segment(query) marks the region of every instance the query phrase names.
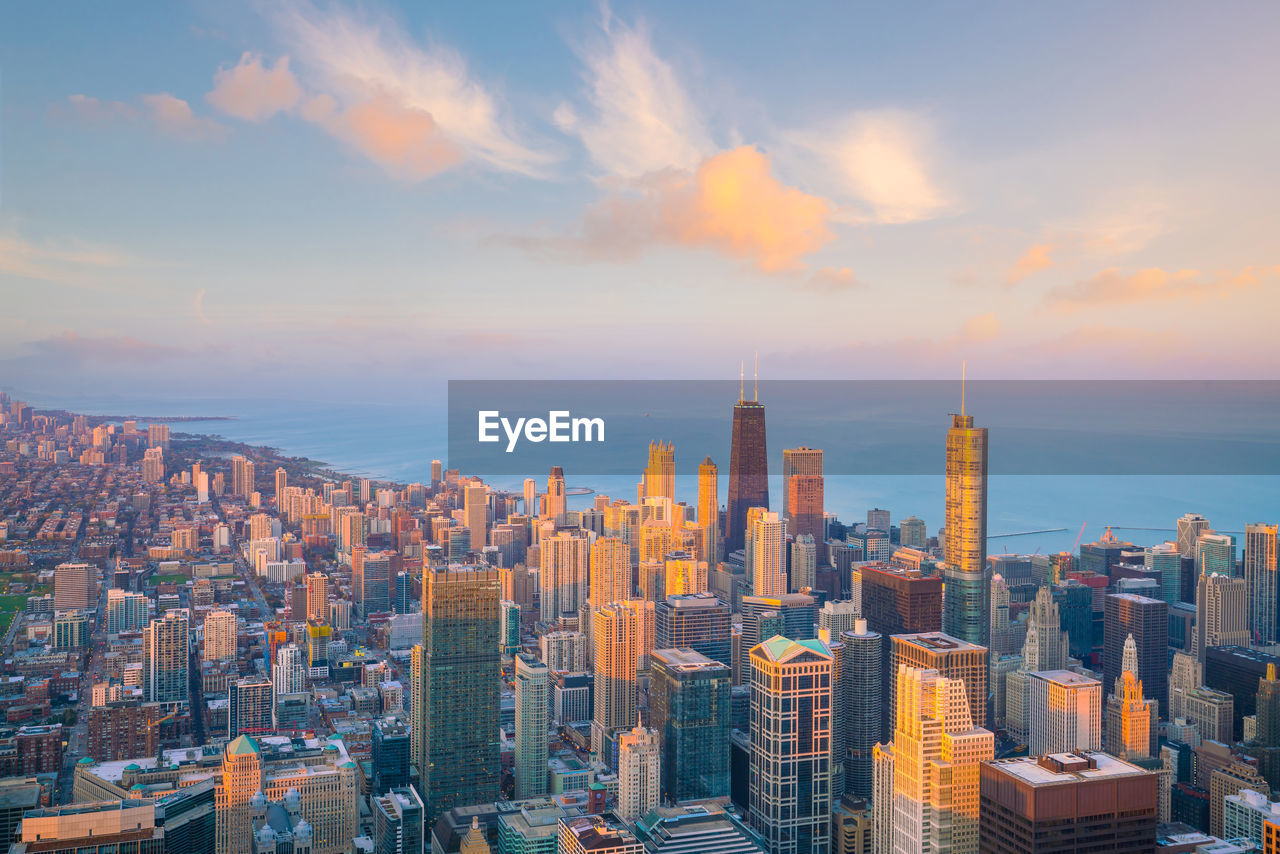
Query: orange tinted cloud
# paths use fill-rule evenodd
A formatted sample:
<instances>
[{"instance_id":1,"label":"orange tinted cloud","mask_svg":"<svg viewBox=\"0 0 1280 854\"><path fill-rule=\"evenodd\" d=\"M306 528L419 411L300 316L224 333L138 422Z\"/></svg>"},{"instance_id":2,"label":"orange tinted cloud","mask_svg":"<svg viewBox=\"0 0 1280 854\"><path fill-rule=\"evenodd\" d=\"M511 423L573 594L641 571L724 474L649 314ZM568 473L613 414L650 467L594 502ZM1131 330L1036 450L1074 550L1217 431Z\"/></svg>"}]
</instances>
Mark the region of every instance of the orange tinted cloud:
<instances>
[{"instance_id":1,"label":"orange tinted cloud","mask_svg":"<svg viewBox=\"0 0 1280 854\"><path fill-rule=\"evenodd\" d=\"M462 151L442 134L432 115L425 111L407 107L392 99L381 97L355 105L337 113L331 103L311 102L304 109L304 115L320 123L334 135L394 175L412 180L428 178L459 163L463 156Z\"/></svg>"},{"instance_id":2,"label":"orange tinted cloud","mask_svg":"<svg viewBox=\"0 0 1280 854\"><path fill-rule=\"evenodd\" d=\"M1256 288L1268 283L1274 285L1280 277L1280 266L1251 266L1234 273L1225 272L1209 275L1194 269L1170 271L1159 268L1149 268L1126 274L1118 268L1108 268L1090 278L1052 291L1048 296L1049 300L1065 311L1105 304L1122 304L1183 298L1202 298L1214 296L1226 296L1238 291Z\"/></svg>"},{"instance_id":3,"label":"orange tinted cloud","mask_svg":"<svg viewBox=\"0 0 1280 854\"><path fill-rule=\"evenodd\" d=\"M830 290L844 290L856 287L862 284L856 277L850 267L825 267L815 271L810 278L808 283L813 287Z\"/></svg>"},{"instance_id":4,"label":"orange tinted cloud","mask_svg":"<svg viewBox=\"0 0 1280 854\"><path fill-rule=\"evenodd\" d=\"M265 121L278 113L292 109L303 97L302 90L290 69L288 56L280 58L273 67L264 66L261 56L245 52L235 66L221 69L214 75L214 89L205 95L205 99L212 106L226 114L251 122Z\"/></svg>"},{"instance_id":5,"label":"orange tinted cloud","mask_svg":"<svg viewBox=\"0 0 1280 854\"><path fill-rule=\"evenodd\" d=\"M209 118L196 116L187 102L168 93L152 93L139 96L140 107L120 101L104 101L81 94L72 94L68 100L72 113L80 119L94 123L118 120L131 122L145 121L164 134L188 141L221 140L226 138L230 130Z\"/></svg>"},{"instance_id":6,"label":"orange tinted cloud","mask_svg":"<svg viewBox=\"0 0 1280 854\"><path fill-rule=\"evenodd\" d=\"M1055 265L1054 261L1049 254L1055 247L1051 244L1035 244L1011 267L1006 276L1006 285L1015 285L1037 272Z\"/></svg>"}]
</instances>

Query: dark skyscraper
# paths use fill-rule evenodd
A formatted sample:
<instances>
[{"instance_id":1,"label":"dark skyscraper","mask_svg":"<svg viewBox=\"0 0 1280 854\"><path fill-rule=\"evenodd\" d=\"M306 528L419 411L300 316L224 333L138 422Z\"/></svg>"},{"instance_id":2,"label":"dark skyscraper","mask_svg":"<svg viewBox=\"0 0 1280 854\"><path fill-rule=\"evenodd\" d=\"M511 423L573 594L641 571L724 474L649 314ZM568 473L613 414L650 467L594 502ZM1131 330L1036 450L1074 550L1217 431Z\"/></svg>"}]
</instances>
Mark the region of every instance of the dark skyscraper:
<instances>
[{"instance_id":1,"label":"dark skyscraper","mask_svg":"<svg viewBox=\"0 0 1280 854\"><path fill-rule=\"evenodd\" d=\"M734 407L731 442L730 473L728 493L728 513L726 529L726 554L744 547L748 508L753 507L769 507L769 497L765 416L765 408L758 400L758 391L755 399L747 401L743 388L741 396Z\"/></svg>"},{"instance_id":2,"label":"dark skyscraper","mask_svg":"<svg viewBox=\"0 0 1280 854\"><path fill-rule=\"evenodd\" d=\"M394 788L409 785L410 738L408 728L391 718L376 721L371 730L372 761L374 773L373 792L377 794L384 794Z\"/></svg>"},{"instance_id":3,"label":"dark skyscraper","mask_svg":"<svg viewBox=\"0 0 1280 854\"><path fill-rule=\"evenodd\" d=\"M655 649L652 655L652 676L650 697L651 725L657 732L662 752L661 771L663 796L673 801L728 797L730 789L729 750L731 677L728 666L689 649Z\"/></svg>"},{"instance_id":4,"label":"dark skyscraper","mask_svg":"<svg viewBox=\"0 0 1280 854\"><path fill-rule=\"evenodd\" d=\"M1123 648L1128 635L1133 634L1137 646L1139 677L1146 697L1158 701L1160 714L1167 715L1168 703L1168 602L1129 593L1107 595L1105 599L1103 660L1104 686L1114 686L1122 671Z\"/></svg>"},{"instance_id":5,"label":"dark skyscraper","mask_svg":"<svg viewBox=\"0 0 1280 854\"><path fill-rule=\"evenodd\" d=\"M861 569L863 614L871 631L878 633L887 639L896 634L908 634L942 631L942 579L935 576L926 576L917 570L907 570L867 565ZM894 689L895 677L890 670L891 641L887 640L882 644L881 697L891 697ZM892 723L888 703L882 702L881 732L888 732Z\"/></svg>"}]
</instances>

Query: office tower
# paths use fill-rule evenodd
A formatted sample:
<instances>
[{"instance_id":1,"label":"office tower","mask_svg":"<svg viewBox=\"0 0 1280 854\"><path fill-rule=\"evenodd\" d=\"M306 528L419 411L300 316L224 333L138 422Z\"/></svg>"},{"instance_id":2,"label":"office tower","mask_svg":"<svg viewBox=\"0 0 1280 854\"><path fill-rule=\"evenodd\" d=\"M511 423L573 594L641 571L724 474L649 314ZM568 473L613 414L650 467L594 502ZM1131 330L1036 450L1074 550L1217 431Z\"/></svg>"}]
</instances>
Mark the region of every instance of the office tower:
<instances>
[{"instance_id":1,"label":"office tower","mask_svg":"<svg viewBox=\"0 0 1280 854\"><path fill-rule=\"evenodd\" d=\"M590 545L589 556L590 581L589 586L589 601L593 610L609 603L631 599L632 587L631 549L625 541L616 537L600 537Z\"/></svg>"},{"instance_id":2,"label":"office tower","mask_svg":"<svg viewBox=\"0 0 1280 854\"><path fill-rule=\"evenodd\" d=\"M669 596L655 605L655 649L692 649L710 659L727 665L731 664L730 633L731 616L729 606L711 593Z\"/></svg>"},{"instance_id":3,"label":"office tower","mask_svg":"<svg viewBox=\"0 0 1280 854\"><path fill-rule=\"evenodd\" d=\"M1224 796L1223 827L1224 838L1238 840L1248 839L1256 846L1262 846L1264 837L1264 827L1267 822L1280 823L1280 803L1271 801L1268 796L1252 790L1246 789L1235 795Z\"/></svg>"},{"instance_id":4,"label":"office tower","mask_svg":"<svg viewBox=\"0 0 1280 854\"><path fill-rule=\"evenodd\" d=\"M149 621L149 598L144 594L112 588L107 591L106 631L110 634L142 630Z\"/></svg>"},{"instance_id":5,"label":"office tower","mask_svg":"<svg viewBox=\"0 0 1280 854\"><path fill-rule=\"evenodd\" d=\"M1257 642L1264 645L1276 643L1279 636L1277 629L1277 598L1280 594L1280 587L1277 583L1277 561L1280 526L1252 523L1246 525L1244 555L1244 579L1247 586L1249 605L1249 625L1256 631Z\"/></svg>"},{"instance_id":6,"label":"office tower","mask_svg":"<svg viewBox=\"0 0 1280 854\"><path fill-rule=\"evenodd\" d=\"M265 678L247 678L233 681L229 685L227 738L232 739L243 733L264 732L272 730L274 703L274 687L271 681Z\"/></svg>"},{"instance_id":7,"label":"office tower","mask_svg":"<svg viewBox=\"0 0 1280 854\"><path fill-rule=\"evenodd\" d=\"M253 854L252 835L254 830L252 820L254 808L251 804L255 796L262 797L263 777L262 760L258 744L251 736L241 735L228 743L224 749L221 778L216 791L216 854Z\"/></svg>"},{"instance_id":8,"label":"office tower","mask_svg":"<svg viewBox=\"0 0 1280 854\"><path fill-rule=\"evenodd\" d=\"M673 596L693 595L707 591L707 565L694 557L691 553L683 551L674 551L666 554L663 561L664 573L663 592L665 596Z\"/></svg>"},{"instance_id":9,"label":"office tower","mask_svg":"<svg viewBox=\"0 0 1280 854\"><path fill-rule=\"evenodd\" d=\"M793 640L805 640L813 638L817 612L814 598L806 594L783 594L775 597L753 596L743 596L741 601L743 649L748 651L754 646L772 636L764 627L767 619L771 616L781 629L780 633Z\"/></svg>"},{"instance_id":10,"label":"office tower","mask_svg":"<svg viewBox=\"0 0 1280 854\"><path fill-rule=\"evenodd\" d=\"M557 523L563 518L567 508L564 475L562 467L554 466L550 469L545 497L545 506L544 515Z\"/></svg>"},{"instance_id":11,"label":"office tower","mask_svg":"<svg viewBox=\"0 0 1280 854\"><path fill-rule=\"evenodd\" d=\"M428 567L424 569L422 678L422 718L413 723L423 731L418 771L424 798L425 821L432 825L440 814L454 807L496 800L500 778L498 701L501 662L498 640L498 570L486 568Z\"/></svg>"},{"instance_id":12,"label":"office tower","mask_svg":"<svg viewBox=\"0 0 1280 854\"><path fill-rule=\"evenodd\" d=\"M643 474L642 491L641 499L662 497L675 501L675 467L673 443L650 441L648 448L648 462Z\"/></svg>"},{"instance_id":13,"label":"office tower","mask_svg":"<svg viewBox=\"0 0 1280 854\"><path fill-rule=\"evenodd\" d=\"M1234 577L1238 574L1235 556L1235 536L1207 531L1201 534L1197 541L1197 550L1196 567L1199 574L1218 573Z\"/></svg>"},{"instance_id":14,"label":"office tower","mask_svg":"<svg viewBox=\"0 0 1280 854\"><path fill-rule=\"evenodd\" d=\"M1028 612L1027 632L1022 651L1022 659L1017 671L1008 674L1006 678L1006 723L1011 735L1022 740L1028 739L1031 724L1030 689L1030 674L1034 672L1063 670L1068 666L1069 636L1062 631L1058 604L1048 587L1041 586Z\"/></svg>"},{"instance_id":15,"label":"office tower","mask_svg":"<svg viewBox=\"0 0 1280 854\"><path fill-rule=\"evenodd\" d=\"M587 669L588 651L588 640L585 633L565 631L545 633L539 637L539 644L542 660L551 671L581 672Z\"/></svg>"},{"instance_id":16,"label":"office tower","mask_svg":"<svg viewBox=\"0 0 1280 854\"><path fill-rule=\"evenodd\" d=\"M547 666L532 655L522 653L515 657L515 757L514 761L515 799L520 800L546 795L547 791L549 684L549 672Z\"/></svg>"},{"instance_id":17,"label":"office tower","mask_svg":"<svg viewBox=\"0 0 1280 854\"><path fill-rule=\"evenodd\" d=\"M464 525L470 533L471 550L481 552L488 541L487 536L489 503L489 490L487 486L478 482L472 482L465 487L463 495L464 499Z\"/></svg>"},{"instance_id":18,"label":"office tower","mask_svg":"<svg viewBox=\"0 0 1280 854\"><path fill-rule=\"evenodd\" d=\"M393 551L369 552L362 546L355 546L352 550L352 592L354 603L359 609L361 617L367 619L370 614L391 612L391 583L394 571L393 566L399 564L398 555Z\"/></svg>"},{"instance_id":19,"label":"office tower","mask_svg":"<svg viewBox=\"0 0 1280 854\"><path fill-rule=\"evenodd\" d=\"M280 646L276 651L272 671L273 690L276 695L300 693L306 690L307 667L302 649L296 644L291 643Z\"/></svg>"},{"instance_id":20,"label":"office tower","mask_svg":"<svg viewBox=\"0 0 1280 854\"><path fill-rule=\"evenodd\" d=\"M1176 542L1178 551L1182 557L1194 559L1198 556L1197 543L1200 535L1205 532L1211 532L1209 520L1199 514L1187 513L1178 519L1176 524L1177 532Z\"/></svg>"},{"instance_id":21,"label":"office tower","mask_svg":"<svg viewBox=\"0 0 1280 854\"><path fill-rule=\"evenodd\" d=\"M170 443L170 429L168 425L164 424L150 424L147 431L149 448L168 450Z\"/></svg>"},{"instance_id":22,"label":"office tower","mask_svg":"<svg viewBox=\"0 0 1280 854\"><path fill-rule=\"evenodd\" d=\"M745 547L748 509L755 507L769 508L769 500L765 408L757 398L747 402L743 388L740 392L740 398L734 406L731 440L730 476L728 492L728 513L726 523L725 552L729 553Z\"/></svg>"},{"instance_id":23,"label":"office tower","mask_svg":"<svg viewBox=\"0 0 1280 854\"><path fill-rule=\"evenodd\" d=\"M1275 663L1267 663L1265 674L1258 682L1255 710L1256 718L1256 739L1259 743L1269 747L1280 747L1280 682L1277 678L1277 669Z\"/></svg>"},{"instance_id":24,"label":"office tower","mask_svg":"<svg viewBox=\"0 0 1280 854\"><path fill-rule=\"evenodd\" d=\"M375 854L424 854L423 823L423 803L416 789L406 783L373 797L374 821L374 832L373 837ZM293 854L302 854L295 845ZM464 848L461 854L469 854Z\"/></svg>"},{"instance_id":25,"label":"office tower","mask_svg":"<svg viewBox=\"0 0 1280 854\"><path fill-rule=\"evenodd\" d=\"M718 471L716 465L708 455L700 465L698 471L698 489L697 522L703 533L699 558L713 567L720 559L720 532L718 486Z\"/></svg>"},{"instance_id":26,"label":"office tower","mask_svg":"<svg viewBox=\"0 0 1280 854\"><path fill-rule=\"evenodd\" d=\"M944 677L962 681L967 692L970 717L975 726L985 726L986 714L988 667L988 649L942 633L899 634L890 638L892 671L896 674L903 665L913 668L935 670ZM898 700L896 693L888 698L891 716L897 721L896 704Z\"/></svg>"},{"instance_id":27,"label":"office tower","mask_svg":"<svg viewBox=\"0 0 1280 854\"><path fill-rule=\"evenodd\" d=\"M594 711L592 730L592 751L612 767L611 747L615 734L633 725L637 719L637 681L642 642L642 629L637 611L620 602L605 605L594 612L594 666L595 670Z\"/></svg>"},{"instance_id":28,"label":"office tower","mask_svg":"<svg viewBox=\"0 0 1280 854\"><path fill-rule=\"evenodd\" d=\"M1030 854L1053 851L1141 852L1155 851L1159 796L1158 774L1102 752L1002 759L981 766L981 830L979 844L984 854Z\"/></svg>"},{"instance_id":29,"label":"office tower","mask_svg":"<svg viewBox=\"0 0 1280 854\"><path fill-rule=\"evenodd\" d=\"M899 542L903 547L923 548L927 545L928 539L925 522L914 516L909 516L899 524Z\"/></svg>"},{"instance_id":30,"label":"office tower","mask_svg":"<svg viewBox=\"0 0 1280 854\"><path fill-rule=\"evenodd\" d=\"M973 724L965 683L939 674L937 670L904 666L897 670L895 731L893 741L893 833L892 854L918 854L924 852L955 854L975 854L979 849L979 767L994 756L994 735Z\"/></svg>"},{"instance_id":31,"label":"office tower","mask_svg":"<svg viewBox=\"0 0 1280 854\"><path fill-rule=\"evenodd\" d=\"M863 565L860 575L862 614L867 620L869 629L887 639L893 635L942 631L942 579L935 576L927 576L917 570L898 569L894 567ZM889 698L893 696L894 675L890 667L891 644L887 641L882 646L882 697ZM882 731L886 731L893 723L888 702L883 702Z\"/></svg>"},{"instance_id":32,"label":"office tower","mask_svg":"<svg viewBox=\"0 0 1280 854\"><path fill-rule=\"evenodd\" d=\"M158 483L164 481L165 470L163 450L159 448L151 448L144 451L141 467L142 480L149 483Z\"/></svg>"},{"instance_id":33,"label":"office tower","mask_svg":"<svg viewBox=\"0 0 1280 854\"><path fill-rule=\"evenodd\" d=\"M1212 770L1209 780L1210 811L1209 834L1220 837L1224 834L1224 806L1226 797L1237 795L1246 790L1251 790L1269 798L1270 786L1260 774L1253 760L1232 757L1226 765Z\"/></svg>"},{"instance_id":34,"label":"office tower","mask_svg":"<svg viewBox=\"0 0 1280 854\"><path fill-rule=\"evenodd\" d=\"M188 681L188 647L189 637L187 611L179 609L167 611L163 617L152 620L144 635L144 659L146 671L148 699L152 702L187 702L189 690Z\"/></svg>"},{"instance_id":35,"label":"office tower","mask_svg":"<svg viewBox=\"0 0 1280 854\"><path fill-rule=\"evenodd\" d=\"M612 813L593 814L570 817L563 816L558 819L558 841L555 854L645 854L644 848L624 821Z\"/></svg>"},{"instance_id":36,"label":"office tower","mask_svg":"<svg viewBox=\"0 0 1280 854\"><path fill-rule=\"evenodd\" d=\"M1028 746L1029 755L1042 755L1086 750L1093 751L1102 749L1102 684L1098 680L1066 670L1053 670L1030 673L1031 722Z\"/></svg>"},{"instance_id":37,"label":"office tower","mask_svg":"<svg viewBox=\"0 0 1280 854\"><path fill-rule=\"evenodd\" d=\"M236 454L232 459L232 472L233 476L232 491L233 495L246 499L250 498L254 490L255 476L255 463L242 455Z\"/></svg>"},{"instance_id":38,"label":"office tower","mask_svg":"<svg viewBox=\"0 0 1280 854\"><path fill-rule=\"evenodd\" d=\"M1148 547L1144 550L1144 567L1159 573L1160 593L1159 597L1171 605L1180 601L1182 557L1178 551L1176 543L1168 542L1162 544Z\"/></svg>"},{"instance_id":39,"label":"office tower","mask_svg":"<svg viewBox=\"0 0 1280 854\"><path fill-rule=\"evenodd\" d=\"M790 546L791 562L791 579L790 586L791 592L801 592L815 588L817 584L817 544L812 536L802 533Z\"/></svg>"},{"instance_id":40,"label":"office tower","mask_svg":"<svg viewBox=\"0 0 1280 854\"><path fill-rule=\"evenodd\" d=\"M1183 716L1181 698L1192 689L1203 685L1203 663L1198 660L1194 654L1175 652L1172 658L1169 683L1169 706L1167 716L1170 721ZM1136 661L1136 644L1134 655Z\"/></svg>"},{"instance_id":41,"label":"office tower","mask_svg":"<svg viewBox=\"0 0 1280 854\"><path fill-rule=\"evenodd\" d=\"M278 511L283 509L281 503L288 485L288 472L282 467L278 467L274 473L275 497Z\"/></svg>"},{"instance_id":42,"label":"office tower","mask_svg":"<svg viewBox=\"0 0 1280 854\"><path fill-rule=\"evenodd\" d=\"M749 823L766 841L771 854L826 854L829 850L831 792L831 716L832 652L819 640L794 641L778 635L750 649L751 695Z\"/></svg>"},{"instance_id":43,"label":"office tower","mask_svg":"<svg viewBox=\"0 0 1280 854\"><path fill-rule=\"evenodd\" d=\"M819 478L823 477L823 450L804 447L783 449L783 465L782 476L783 498L782 516L788 523L788 530L795 531L791 524L796 510L790 495L790 483L794 476L815 476Z\"/></svg>"},{"instance_id":44,"label":"office tower","mask_svg":"<svg viewBox=\"0 0 1280 854\"><path fill-rule=\"evenodd\" d=\"M1237 645L1249 646L1251 640L1250 625L1259 626L1251 621L1250 607L1255 603L1250 601L1246 580L1217 573L1198 576L1196 588L1196 616L1193 649L1198 659L1203 663L1207 650L1212 647Z\"/></svg>"},{"instance_id":45,"label":"office tower","mask_svg":"<svg viewBox=\"0 0 1280 854\"><path fill-rule=\"evenodd\" d=\"M53 622L54 648L60 650L66 649L79 650L87 646L90 640L89 621L90 612L86 610L56 611Z\"/></svg>"},{"instance_id":46,"label":"office tower","mask_svg":"<svg viewBox=\"0 0 1280 854\"><path fill-rule=\"evenodd\" d=\"M96 593L93 581L96 572L89 563L63 563L56 566L54 578L54 610L78 610L96 607Z\"/></svg>"},{"instance_id":47,"label":"office tower","mask_svg":"<svg viewBox=\"0 0 1280 854\"><path fill-rule=\"evenodd\" d=\"M873 852L893 853L894 823L894 749L891 741L886 744L877 744L873 751L873 785L872 816Z\"/></svg>"},{"instance_id":48,"label":"office tower","mask_svg":"<svg viewBox=\"0 0 1280 854\"><path fill-rule=\"evenodd\" d=\"M1131 633L1136 641L1138 663L1137 676L1143 684L1146 695L1157 702L1159 709L1168 709L1168 658L1167 645L1168 623L1168 604L1163 601L1128 593L1107 595L1105 599L1103 665L1105 684L1113 685L1122 672L1122 657L1125 640Z\"/></svg>"},{"instance_id":49,"label":"office tower","mask_svg":"<svg viewBox=\"0 0 1280 854\"><path fill-rule=\"evenodd\" d=\"M618 736L618 816L632 824L659 804L661 751L657 733L638 724L634 728Z\"/></svg>"},{"instance_id":50,"label":"office tower","mask_svg":"<svg viewBox=\"0 0 1280 854\"><path fill-rule=\"evenodd\" d=\"M1206 686L1232 694L1234 704L1234 738L1242 738L1243 728L1243 717L1255 714L1257 708L1256 702L1261 680L1266 679L1269 664L1280 665L1280 658L1265 652L1241 646L1211 647L1206 654L1203 670L1203 679Z\"/></svg>"},{"instance_id":51,"label":"office tower","mask_svg":"<svg viewBox=\"0 0 1280 854\"><path fill-rule=\"evenodd\" d=\"M207 615L203 624L203 640L202 661L234 661L237 653L237 618L234 612L223 610L214 610Z\"/></svg>"},{"instance_id":52,"label":"office tower","mask_svg":"<svg viewBox=\"0 0 1280 854\"><path fill-rule=\"evenodd\" d=\"M1197 687L1189 690L1182 699L1184 716L1188 723L1195 724L1200 737L1228 744L1233 741L1233 697L1225 692L1203 687Z\"/></svg>"},{"instance_id":53,"label":"office tower","mask_svg":"<svg viewBox=\"0 0 1280 854\"><path fill-rule=\"evenodd\" d=\"M1142 684L1132 669L1125 669L1106 707L1106 748L1108 752L1123 759L1130 760L1146 759L1152 756L1152 744L1155 739L1157 722L1155 704L1144 697ZM1136 644L1132 644L1131 663L1136 663Z\"/></svg>"},{"instance_id":54,"label":"office tower","mask_svg":"<svg viewBox=\"0 0 1280 854\"><path fill-rule=\"evenodd\" d=\"M525 516L531 519L536 519L539 515L539 510L536 487L536 480L533 478L526 478L523 483L522 500L522 509Z\"/></svg>"},{"instance_id":55,"label":"office tower","mask_svg":"<svg viewBox=\"0 0 1280 854\"><path fill-rule=\"evenodd\" d=\"M854 630L861 616L858 603L850 600L824 602L817 615L818 619L818 638L828 643L840 640L840 636L845 632Z\"/></svg>"},{"instance_id":56,"label":"office tower","mask_svg":"<svg viewBox=\"0 0 1280 854\"><path fill-rule=\"evenodd\" d=\"M521 608L519 604L508 600L501 600L500 605L500 642L503 654L514 657L519 651L521 646Z\"/></svg>"},{"instance_id":57,"label":"office tower","mask_svg":"<svg viewBox=\"0 0 1280 854\"><path fill-rule=\"evenodd\" d=\"M1002 574L996 573L992 576L990 592L990 617L989 634L990 650L997 655L1014 653L1011 641L1012 627L1010 617L1011 594Z\"/></svg>"},{"instance_id":58,"label":"office tower","mask_svg":"<svg viewBox=\"0 0 1280 854\"><path fill-rule=\"evenodd\" d=\"M588 538L577 532L561 531L552 536L543 538L540 544L540 605L542 622L549 625L561 619L562 615L578 611L579 607L588 600L588 571L591 542Z\"/></svg>"},{"instance_id":59,"label":"office tower","mask_svg":"<svg viewBox=\"0 0 1280 854\"><path fill-rule=\"evenodd\" d=\"M317 572L306 574L306 619L327 621L329 617L327 578L324 574Z\"/></svg>"},{"instance_id":60,"label":"office tower","mask_svg":"<svg viewBox=\"0 0 1280 854\"><path fill-rule=\"evenodd\" d=\"M846 753L845 772L845 790L862 798L872 798L874 746L881 741L882 676L881 672L883 639L881 635L868 629L866 620L858 619L851 630L843 631L836 636L845 649L839 686L843 694L844 740Z\"/></svg>"},{"instance_id":61,"label":"office tower","mask_svg":"<svg viewBox=\"0 0 1280 854\"><path fill-rule=\"evenodd\" d=\"M775 597L787 593L787 580L784 548L786 539L785 524L777 513L765 511L752 531L751 561L748 569L752 582L752 594L758 597Z\"/></svg>"},{"instance_id":62,"label":"office tower","mask_svg":"<svg viewBox=\"0 0 1280 854\"><path fill-rule=\"evenodd\" d=\"M649 697L651 722L661 747L662 795L665 800L676 802L727 797L730 793L729 750L731 676L728 665L711 659L692 649L664 648L653 651Z\"/></svg>"},{"instance_id":63,"label":"office tower","mask_svg":"<svg viewBox=\"0 0 1280 854\"><path fill-rule=\"evenodd\" d=\"M944 549L946 589L944 627L949 634L975 644L988 645L990 570L986 562L988 442L987 428L974 428L974 417L965 414L953 415L953 424L946 438L946 481Z\"/></svg>"}]
</instances>

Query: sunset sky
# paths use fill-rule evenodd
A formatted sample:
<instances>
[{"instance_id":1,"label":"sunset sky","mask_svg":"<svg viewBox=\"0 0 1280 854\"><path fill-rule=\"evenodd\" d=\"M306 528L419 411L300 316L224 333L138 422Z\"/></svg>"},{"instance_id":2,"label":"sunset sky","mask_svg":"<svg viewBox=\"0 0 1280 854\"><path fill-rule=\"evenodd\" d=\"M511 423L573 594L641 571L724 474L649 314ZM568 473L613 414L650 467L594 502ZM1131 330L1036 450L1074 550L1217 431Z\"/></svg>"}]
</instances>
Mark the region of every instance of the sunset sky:
<instances>
[{"instance_id":1,"label":"sunset sky","mask_svg":"<svg viewBox=\"0 0 1280 854\"><path fill-rule=\"evenodd\" d=\"M765 376L816 378L953 376L966 358L970 377L1273 377L1280 354L1280 109L1280 3L1127 3L842 4L703 3L339 5L214 2L161 4L6 3L0 22L0 387L67 394L151 388L256 396L327 389L380 399L453 377L733 377L757 349Z\"/></svg>"}]
</instances>

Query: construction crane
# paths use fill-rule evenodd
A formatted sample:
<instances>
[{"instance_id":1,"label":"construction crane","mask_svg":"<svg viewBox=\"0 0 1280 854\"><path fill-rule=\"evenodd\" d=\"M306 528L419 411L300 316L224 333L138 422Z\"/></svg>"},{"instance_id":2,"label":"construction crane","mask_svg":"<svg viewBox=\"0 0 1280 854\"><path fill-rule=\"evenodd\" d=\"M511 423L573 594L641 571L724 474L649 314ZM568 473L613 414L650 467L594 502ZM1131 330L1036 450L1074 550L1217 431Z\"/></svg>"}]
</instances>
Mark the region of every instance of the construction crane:
<instances>
[{"instance_id":1,"label":"construction crane","mask_svg":"<svg viewBox=\"0 0 1280 854\"><path fill-rule=\"evenodd\" d=\"M1088 523L1086 522L1082 523L1081 527L1078 533L1072 548L1073 553L1077 552L1079 545Z\"/></svg>"}]
</instances>

